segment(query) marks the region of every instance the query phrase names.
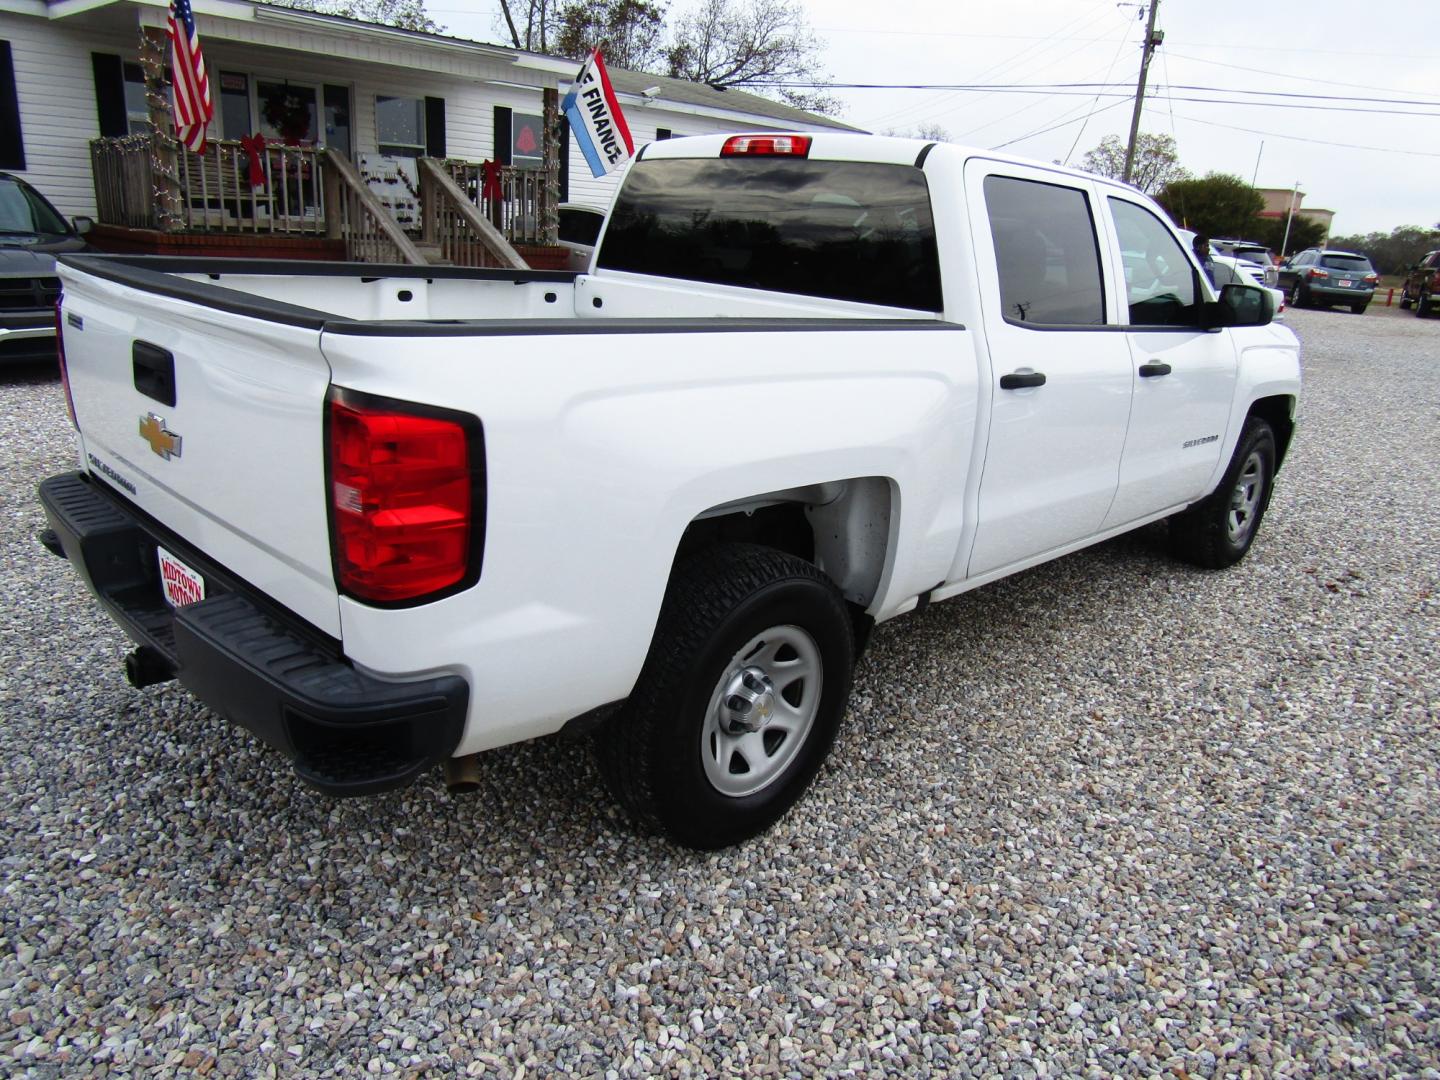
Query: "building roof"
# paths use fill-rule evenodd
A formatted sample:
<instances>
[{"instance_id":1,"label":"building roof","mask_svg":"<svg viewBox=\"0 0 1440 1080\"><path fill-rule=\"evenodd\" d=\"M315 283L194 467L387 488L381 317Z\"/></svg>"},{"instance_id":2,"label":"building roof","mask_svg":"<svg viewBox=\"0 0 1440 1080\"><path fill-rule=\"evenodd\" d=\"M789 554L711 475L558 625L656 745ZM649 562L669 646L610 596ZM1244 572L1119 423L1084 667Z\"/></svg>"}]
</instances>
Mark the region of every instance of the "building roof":
<instances>
[{"instance_id":1,"label":"building roof","mask_svg":"<svg viewBox=\"0 0 1440 1080\"><path fill-rule=\"evenodd\" d=\"M608 68L612 83L618 92L638 94L653 87L660 87L658 99L666 102L747 113L777 120L784 124L800 123L853 132L864 130L834 119L793 107L758 95L734 88L721 88L665 76Z\"/></svg>"}]
</instances>

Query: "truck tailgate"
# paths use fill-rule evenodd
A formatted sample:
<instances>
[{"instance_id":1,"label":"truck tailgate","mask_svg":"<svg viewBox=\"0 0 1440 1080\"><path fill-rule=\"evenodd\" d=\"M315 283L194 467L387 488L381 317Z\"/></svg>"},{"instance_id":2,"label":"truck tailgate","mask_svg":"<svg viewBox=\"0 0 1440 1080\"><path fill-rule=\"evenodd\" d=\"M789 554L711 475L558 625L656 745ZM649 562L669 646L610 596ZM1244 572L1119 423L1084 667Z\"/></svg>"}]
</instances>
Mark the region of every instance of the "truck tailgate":
<instances>
[{"instance_id":1,"label":"truck tailgate","mask_svg":"<svg viewBox=\"0 0 1440 1080\"><path fill-rule=\"evenodd\" d=\"M319 347L319 319L281 319L199 303L179 295L141 288L62 265L64 348L86 469L145 513L326 634L338 638L340 630L330 552L325 492L323 414L330 372Z\"/></svg>"}]
</instances>

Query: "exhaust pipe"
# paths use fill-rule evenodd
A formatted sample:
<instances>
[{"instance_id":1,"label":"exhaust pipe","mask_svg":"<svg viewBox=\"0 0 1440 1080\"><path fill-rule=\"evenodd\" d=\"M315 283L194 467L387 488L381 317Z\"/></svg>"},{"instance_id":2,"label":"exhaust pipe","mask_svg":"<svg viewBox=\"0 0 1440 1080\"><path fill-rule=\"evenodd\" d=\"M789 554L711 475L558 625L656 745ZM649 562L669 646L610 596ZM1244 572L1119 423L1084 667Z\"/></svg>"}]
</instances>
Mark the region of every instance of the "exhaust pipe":
<instances>
[{"instance_id":1,"label":"exhaust pipe","mask_svg":"<svg viewBox=\"0 0 1440 1080\"><path fill-rule=\"evenodd\" d=\"M458 757L446 758L443 763L444 780L448 791L452 794L463 794L475 792L480 786L479 753Z\"/></svg>"},{"instance_id":2,"label":"exhaust pipe","mask_svg":"<svg viewBox=\"0 0 1440 1080\"><path fill-rule=\"evenodd\" d=\"M168 657L155 648L148 646L141 646L126 656L124 663L126 677L132 686L139 689L152 685L173 680L178 672Z\"/></svg>"}]
</instances>

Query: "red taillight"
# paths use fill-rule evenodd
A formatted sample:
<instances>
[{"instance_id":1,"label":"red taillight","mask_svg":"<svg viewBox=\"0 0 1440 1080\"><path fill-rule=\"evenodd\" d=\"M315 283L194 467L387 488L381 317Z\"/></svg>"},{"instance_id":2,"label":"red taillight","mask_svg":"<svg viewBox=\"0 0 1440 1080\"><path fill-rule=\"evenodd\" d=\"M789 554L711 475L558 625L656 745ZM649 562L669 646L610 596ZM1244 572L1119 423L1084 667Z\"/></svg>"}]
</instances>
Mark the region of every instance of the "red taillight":
<instances>
[{"instance_id":1,"label":"red taillight","mask_svg":"<svg viewBox=\"0 0 1440 1080\"><path fill-rule=\"evenodd\" d=\"M1327 270L1318 268L1311 268L1308 275L1312 279L1325 279L1329 277L1329 273Z\"/></svg>"},{"instance_id":2,"label":"red taillight","mask_svg":"<svg viewBox=\"0 0 1440 1080\"><path fill-rule=\"evenodd\" d=\"M788 156L807 157L811 144L811 137L802 135L742 135L729 138L721 149L721 157L738 156Z\"/></svg>"},{"instance_id":3,"label":"red taillight","mask_svg":"<svg viewBox=\"0 0 1440 1080\"><path fill-rule=\"evenodd\" d=\"M57 361L69 417L73 427L78 431L78 424L68 374L64 344L62 307L63 295L57 298L55 309L55 318Z\"/></svg>"},{"instance_id":4,"label":"red taillight","mask_svg":"<svg viewBox=\"0 0 1440 1080\"><path fill-rule=\"evenodd\" d=\"M1378 274L1372 272L1365 275L1363 280L1368 283L1373 283L1378 281Z\"/></svg>"},{"instance_id":5,"label":"red taillight","mask_svg":"<svg viewBox=\"0 0 1440 1080\"><path fill-rule=\"evenodd\" d=\"M478 420L465 414L334 390L329 401L328 461L332 545L337 583L345 594L380 605L405 605L467 587L478 578L483 522L483 444Z\"/></svg>"}]
</instances>

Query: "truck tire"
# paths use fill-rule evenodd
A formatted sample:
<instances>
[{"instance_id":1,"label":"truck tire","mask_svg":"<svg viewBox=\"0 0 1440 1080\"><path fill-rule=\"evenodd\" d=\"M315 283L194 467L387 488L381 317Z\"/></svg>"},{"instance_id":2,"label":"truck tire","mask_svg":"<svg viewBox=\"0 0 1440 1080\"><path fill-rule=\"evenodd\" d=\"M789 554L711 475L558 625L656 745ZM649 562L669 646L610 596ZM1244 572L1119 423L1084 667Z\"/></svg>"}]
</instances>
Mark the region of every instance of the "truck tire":
<instances>
[{"instance_id":1,"label":"truck tire","mask_svg":"<svg viewBox=\"0 0 1440 1080\"><path fill-rule=\"evenodd\" d=\"M1177 557L1200 567L1215 569L1231 566L1244 557L1253 542L1270 499L1275 471L1276 445L1272 429L1263 419L1252 416L1247 419L1229 466L1216 490L1205 499L1169 520L1171 549Z\"/></svg>"},{"instance_id":2,"label":"truck tire","mask_svg":"<svg viewBox=\"0 0 1440 1080\"><path fill-rule=\"evenodd\" d=\"M628 703L596 733L595 751L608 788L640 825L693 849L711 850L739 843L764 831L780 818L805 791L829 752L847 705L853 664L853 633L848 609L834 584L811 563L770 548L736 544L707 549L677 567L667 590L650 650Z\"/></svg>"}]
</instances>

